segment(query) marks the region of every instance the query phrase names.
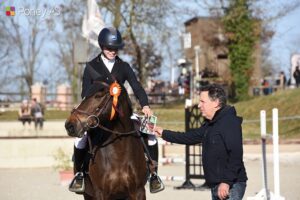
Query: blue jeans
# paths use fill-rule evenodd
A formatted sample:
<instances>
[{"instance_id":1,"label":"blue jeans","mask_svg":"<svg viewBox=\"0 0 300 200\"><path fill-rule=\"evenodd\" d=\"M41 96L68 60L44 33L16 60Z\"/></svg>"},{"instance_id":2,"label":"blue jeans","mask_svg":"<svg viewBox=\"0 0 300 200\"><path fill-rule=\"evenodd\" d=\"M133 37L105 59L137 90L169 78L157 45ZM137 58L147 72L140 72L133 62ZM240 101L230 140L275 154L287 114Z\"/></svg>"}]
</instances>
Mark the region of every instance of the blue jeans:
<instances>
[{"instance_id":1,"label":"blue jeans","mask_svg":"<svg viewBox=\"0 0 300 200\"><path fill-rule=\"evenodd\" d=\"M225 200L242 200L243 197L246 189L246 182L237 182L233 184L229 191L229 195L227 199ZM212 188L211 187L212 200L219 200L218 195L218 186L220 185L217 185Z\"/></svg>"}]
</instances>

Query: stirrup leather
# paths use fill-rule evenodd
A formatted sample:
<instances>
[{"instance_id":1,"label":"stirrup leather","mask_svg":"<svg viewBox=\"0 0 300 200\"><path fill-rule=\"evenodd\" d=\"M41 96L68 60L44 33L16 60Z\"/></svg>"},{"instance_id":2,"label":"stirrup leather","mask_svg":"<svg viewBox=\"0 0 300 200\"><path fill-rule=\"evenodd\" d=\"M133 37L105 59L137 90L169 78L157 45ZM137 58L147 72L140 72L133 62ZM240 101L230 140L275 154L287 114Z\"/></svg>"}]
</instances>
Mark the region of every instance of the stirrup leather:
<instances>
[{"instance_id":1,"label":"stirrup leather","mask_svg":"<svg viewBox=\"0 0 300 200\"><path fill-rule=\"evenodd\" d=\"M83 193L85 189L84 176L83 172L77 172L75 175L75 176L71 182L69 186L69 191L79 193Z\"/></svg>"},{"instance_id":2,"label":"stirrup leather","mask_svg":"<svg viewBox=\"0 0 300 200\"><path fill-rule=\"evenodd\" d=\"M161 191L165 189L165 187L159 176L156 174L152 174L154 175L151 175L149 183L150 192L152 193L156 193Z\"/></svg>"}]
</instances>

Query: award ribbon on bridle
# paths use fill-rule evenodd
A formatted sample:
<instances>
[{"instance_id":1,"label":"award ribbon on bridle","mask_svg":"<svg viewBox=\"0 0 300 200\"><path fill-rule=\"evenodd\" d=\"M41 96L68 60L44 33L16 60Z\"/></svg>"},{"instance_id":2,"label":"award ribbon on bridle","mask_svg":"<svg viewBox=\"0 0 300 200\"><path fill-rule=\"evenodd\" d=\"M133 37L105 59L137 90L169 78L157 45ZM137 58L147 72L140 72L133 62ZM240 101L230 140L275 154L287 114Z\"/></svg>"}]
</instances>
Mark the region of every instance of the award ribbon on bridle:
<instances>
[{"instance_id":1,"label":"award ribbon on bridle","mask_svg":"<svg viewBox=\"0 0 300 200\"><path fill-rule=\"evenodd\" d=\"M116 81L110 85L110 94L113 98L111 113L110 120L112 120L115 115L116 111L116 107L118 103L118 98L121 93L121 88L119 84Z\"/></svg>"}]
</instances>

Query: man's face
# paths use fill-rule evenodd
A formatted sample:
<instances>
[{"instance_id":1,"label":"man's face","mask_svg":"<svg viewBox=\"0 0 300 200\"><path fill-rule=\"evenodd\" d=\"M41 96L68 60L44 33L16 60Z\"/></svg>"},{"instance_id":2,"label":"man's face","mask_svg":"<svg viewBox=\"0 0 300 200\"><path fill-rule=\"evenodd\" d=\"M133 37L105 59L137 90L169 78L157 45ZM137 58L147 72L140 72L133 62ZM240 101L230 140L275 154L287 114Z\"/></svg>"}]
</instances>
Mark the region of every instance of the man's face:
<instances>
[{"instance_id":1,"label":"man's face","mask_svg":"<svg viewBox=\"0 0 300 200\"><path fill-rule=\"evenodd\" d=\"M204 91L200 93L200 101L198 107L199 108L201 112L203 117L210 120L214 117L215 112L219 109L219 101L218 99L214 101L211 100L208 95L208 91Z\"/></svg>"}]
</instances>

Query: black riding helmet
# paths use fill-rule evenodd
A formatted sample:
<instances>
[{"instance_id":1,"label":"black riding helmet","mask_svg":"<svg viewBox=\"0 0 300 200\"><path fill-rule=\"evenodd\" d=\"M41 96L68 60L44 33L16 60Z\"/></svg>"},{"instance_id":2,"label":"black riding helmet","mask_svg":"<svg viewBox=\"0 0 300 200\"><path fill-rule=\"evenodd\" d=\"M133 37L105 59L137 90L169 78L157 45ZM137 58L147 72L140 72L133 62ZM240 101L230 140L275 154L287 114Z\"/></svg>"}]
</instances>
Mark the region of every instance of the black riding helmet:
<instances>
[{"instance_id":1,"label":"black riding helmet","mask_svg":"<svg viewBox=\"0 0 300 200\"><path fill-rule=\"evenodd\" d=\"M100 47L100 48L105 47L112 49L122 49L124 45L121 34L120 33L117 29L111 27L109 28L103 28L99 34L98 39L98 43Z\"/></svg>"}]
</instances>

